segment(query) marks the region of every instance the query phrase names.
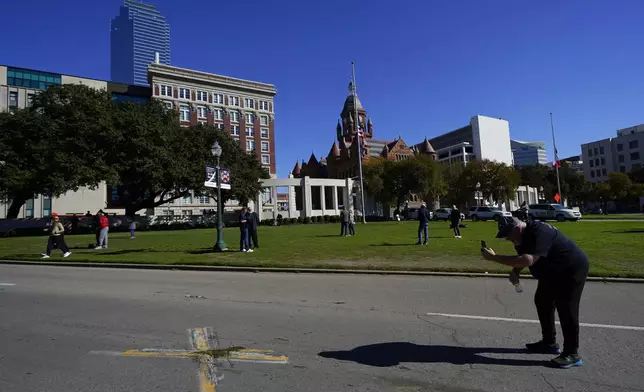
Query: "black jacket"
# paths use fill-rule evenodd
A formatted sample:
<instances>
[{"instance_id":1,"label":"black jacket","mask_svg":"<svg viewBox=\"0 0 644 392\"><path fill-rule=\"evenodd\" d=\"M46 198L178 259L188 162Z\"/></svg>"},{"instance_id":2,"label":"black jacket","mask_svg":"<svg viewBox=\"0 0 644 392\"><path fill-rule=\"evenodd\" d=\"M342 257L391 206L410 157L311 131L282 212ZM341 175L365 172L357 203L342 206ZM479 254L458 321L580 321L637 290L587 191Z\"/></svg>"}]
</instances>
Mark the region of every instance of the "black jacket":
<instances>
[{"instance_id":1,"label":"black jacket","mask_svg":"<svg viewBox=\"0 0 644 392\"><path fill-rule=\"evenodd\" d=\"M427 208L423 206L421 206L421 207L418 211L418 220L420 225L427 225L430 219L430 214Z\"/></svg>"},{"instance_id":2,"label":"black jacket","mask_svg":"<svg viewBox=\"0 0 644 392\"><path fill-rule=\"evenodd\" d=\"M257 229L257 227L259 224L260 223L259 218L257 213L253 211L253 212L248 215L248 229L252 231Z\"/></svg>"}]
</instances>

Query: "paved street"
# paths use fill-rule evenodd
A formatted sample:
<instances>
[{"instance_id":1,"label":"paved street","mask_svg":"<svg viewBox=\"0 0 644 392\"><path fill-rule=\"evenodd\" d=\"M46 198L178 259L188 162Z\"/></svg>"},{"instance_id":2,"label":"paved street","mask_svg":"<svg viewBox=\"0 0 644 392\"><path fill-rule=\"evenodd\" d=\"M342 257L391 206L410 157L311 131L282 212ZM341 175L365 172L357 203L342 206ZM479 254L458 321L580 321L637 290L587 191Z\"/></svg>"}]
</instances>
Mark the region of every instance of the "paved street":
<instances>
[{"instance_id":1,"label":"paved street","mask_svg":"<svg viewBox=\"0 0 644 392\"><path fill-rule=\"evenodd\" d=\"M591 324L582 328L582 354L586 362L583 368L561 370L548 367L549 356L525 354L521 349L525 343L540 338L532 300L536 282L525 281L522 295L515 292L513 286L503 279L281 274L216 273L44 267L0 265L0 392L138 391L281 391L447 391L644 391L644 327L644 317L644 285L588 283L583 297L581 322ZM210 359L217 386L203 384L205 358ZM203 348L214 350L212 356L186 354ZM287 355L288 362L270 361ZM258 352L257 361L247 356ZM470 316L484 316L490 319L474 319Z\"/></svg>"}]
</instances>

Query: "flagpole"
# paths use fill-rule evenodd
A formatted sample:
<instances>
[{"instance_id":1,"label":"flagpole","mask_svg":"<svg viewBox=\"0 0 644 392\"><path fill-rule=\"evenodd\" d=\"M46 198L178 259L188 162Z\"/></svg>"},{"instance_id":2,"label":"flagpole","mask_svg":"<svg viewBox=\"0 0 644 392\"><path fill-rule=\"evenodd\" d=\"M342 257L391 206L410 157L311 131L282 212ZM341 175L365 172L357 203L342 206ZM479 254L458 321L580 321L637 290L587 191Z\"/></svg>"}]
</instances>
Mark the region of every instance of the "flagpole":
<instances>
[{"instance_id":1,"label":"flagpole","mask_svg":"<svg viewBox=\"0 0 644 392\"><path fill-rule=\"evenodd\" d=\"M551 112L550 115L551 129L553 141L554 154L557 182L558 192L560 199L560 200L563 205L563 196L561 193L560 179L559 172L559 163L558 152L556 147L555 132L554 133L553 116Z\"/></svg>"},{"instance_id":2,"label":"flagpole","mask_svg":"<svg viewBox=\"0 0 644 392\"><path fill-rule=\"evenodd\" d=\"M363 175L362 164L362 146L360 140L360 121L358 111L358 103L356 82L355 73L355 63L356 62L352 61L352 79L353 89L354 107L356 132L358 156L359 175L362 216L363 225L366 221L366 215L364 195Z\"/></svg>"}]
</instances>

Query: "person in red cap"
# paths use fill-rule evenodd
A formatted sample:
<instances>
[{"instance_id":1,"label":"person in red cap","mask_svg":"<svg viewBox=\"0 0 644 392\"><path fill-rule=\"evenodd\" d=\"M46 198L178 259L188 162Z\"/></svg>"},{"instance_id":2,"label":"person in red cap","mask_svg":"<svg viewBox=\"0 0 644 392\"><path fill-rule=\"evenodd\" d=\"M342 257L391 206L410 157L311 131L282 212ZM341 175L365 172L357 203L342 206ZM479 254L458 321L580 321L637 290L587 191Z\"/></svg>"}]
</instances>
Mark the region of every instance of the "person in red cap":
<instances>
[{"instance_id":1,"label":"person in red cap","mask_svg":"<svg viewBox=\"0 0 644 392\"><path fill-rule=\"evenodd\" d=\"M42 258L45 259L50 258L51 253L55 244L63 253L63 257L66 258L70 256L71 254L67 245L64 238L65 229L63 225L60 221L60 218L57 213L54 212L52 215L52 221L49 230L49 237L46 252L42 254ZM49 229L44 229L46 231Z\"/></svg>"},{"instance_id":2,"label":"person in red cap","mask_svg":"<svg viewBox=\"0 0 644 392\"><path fill-rule=\"evenodd\" d=\"M95 249L108 249L108 243L109 221L101 209L98 213L98 224L99 234L98 243Z\"/></svg>"}]
</instances>

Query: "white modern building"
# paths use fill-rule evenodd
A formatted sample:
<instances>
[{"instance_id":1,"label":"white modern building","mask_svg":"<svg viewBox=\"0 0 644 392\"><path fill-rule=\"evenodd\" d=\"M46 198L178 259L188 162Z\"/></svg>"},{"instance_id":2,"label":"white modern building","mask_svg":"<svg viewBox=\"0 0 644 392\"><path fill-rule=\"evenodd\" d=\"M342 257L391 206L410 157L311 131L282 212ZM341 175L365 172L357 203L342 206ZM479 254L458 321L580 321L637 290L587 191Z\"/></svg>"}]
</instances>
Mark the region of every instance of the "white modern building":
<instances>
[{"instance_id":1,"label":"white modern building","mask_svg":"<svg viewBox=\"0 0 644 392\"><path fill-rule=\"evenodd\" d=\"M527 142L515 140L511 140L511 146L514 164L515 166L534 165L541 164L543 165L547 163L547 156L545 146L545 142Z\"/></svg>"},{"instance_id":2,"label":"white modern building","mask_svg":"<svg viewBox=\"0 0 644 392\"><path fill-rule=\"evenodd\" d=\"M617 130L617 137L604 139L587 143L581 145L584 177L588 180L594 182L600 182L608 180L608 174L612 172L618 172L627 173L635 169L641 168L644 161L644 124Z\"/></svg>"},{"instance_id":3,"label":"white modern building","mask_svg":"<svg viewBox=\"0 0 644 392\"><path fill-rule=\"evenodd\" d=\"M467 163L473 160L489 160L512 165L513 159L510 139L509 122L505 120L478 115L471 118L469 125L433 138L429 140L437 154L437 161L447 161L451 163Z\"/></svg>"}]
</instances>

